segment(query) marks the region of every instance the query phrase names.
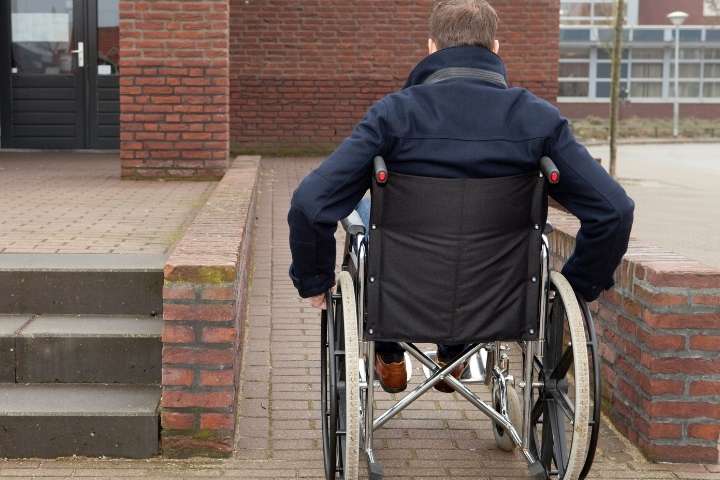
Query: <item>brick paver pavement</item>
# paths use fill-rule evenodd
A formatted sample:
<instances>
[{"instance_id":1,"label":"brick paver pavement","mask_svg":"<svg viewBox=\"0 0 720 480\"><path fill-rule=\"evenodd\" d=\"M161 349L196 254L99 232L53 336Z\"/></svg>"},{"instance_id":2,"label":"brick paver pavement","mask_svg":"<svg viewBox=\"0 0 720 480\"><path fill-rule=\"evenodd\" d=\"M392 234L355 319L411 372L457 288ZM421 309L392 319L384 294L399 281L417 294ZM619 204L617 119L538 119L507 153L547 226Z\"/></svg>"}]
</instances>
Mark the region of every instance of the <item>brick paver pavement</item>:
<instances>
[{"instance_id":1,"label":"brick paver pavement","mask_svg":"<svg viewBox=\"0 0 720 480\"><path fill-rule=\"evenodd\" d=\"M204 203L215 182L170 182L124 181L120 180L120 164L117 154L61 153L53 152L33 153L1 152L0 160L0 253L7 253L164 254L177 239L186 223Z\"/></svg>"},{"instance_id":2,"label":"brick paver pavement","mask_svg":"<svg viewBox=\"0 0 720 480\"><path fill-rule=\"evenodd\" d=\"M289 258L286 218L289 197L298 180L318 161L311 159L268 159L263 161L258 202L254 260L255 264L243 357L242 386L238 423L240 433L234 458L225 460L198 460L176 461L156 459L145 461L101 460L8 461L0 463L0 477L27 478L31 476L58 478L77 477L117 478L134 476L148 478L322 478L319 415L319 314L299 300L287 276ZM495 448L490 422L458 396L431 392L377 432L376 447L379 459L384 463L387 479L433 479L472 478L478 480L527 479L525 462L516 455L504 453ZM699 465L660 465L648 463L627 441L605 425L592 479L720 479L720 467ZM391 396L382 393L377 395L379 408L390 406Z\"/></svg>"}]
</instances>

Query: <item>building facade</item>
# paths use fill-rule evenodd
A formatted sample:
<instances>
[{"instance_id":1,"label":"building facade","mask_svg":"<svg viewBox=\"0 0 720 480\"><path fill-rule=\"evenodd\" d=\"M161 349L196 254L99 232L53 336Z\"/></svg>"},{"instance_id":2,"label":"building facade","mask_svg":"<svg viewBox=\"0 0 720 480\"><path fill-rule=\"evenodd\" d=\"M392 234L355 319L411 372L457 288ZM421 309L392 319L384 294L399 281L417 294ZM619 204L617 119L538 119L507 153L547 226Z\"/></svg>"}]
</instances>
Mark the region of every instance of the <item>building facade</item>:
<instances>
[{"instance_id":1,"label":"building facade","mask_svg":"<svg viewBox=\"0 0 720 480\"><path fill-rule=\"evenodd\" d=\"M627 6L621 78L625 101L623 112L625 116L665 117L672 115L672 104L675 98L675 29L666 18L667 13L677 10L684 11L690 15L680 30L680 82L679 92L683 115L705 118L720 117L720 11L717 7L720 3L713 0L627 0ZM575 118L591 115L607 117L610 92L613 9L613 0L561 2L560 60L558 101L566 115Z\"/></svg>"},{"instance_id":2,"label":"building facade","mask_svg":"<svg viewBox=\"0 0 720 480\"><path fill-rule=\"evenodd\" d=\"M425 56L428 16L432 0L339 0L325 0L304 3L291 0L7 0L0 5L0 148L119 149L125 178L217 178L227 169L229 151L308 153L326 150L346 136L373 102L402 86L412 66ZM559 0L495 0L502 22L499 36L512 83L527 88L554 102L558 86L558 24Z\"/></svg>"}]
</instances>

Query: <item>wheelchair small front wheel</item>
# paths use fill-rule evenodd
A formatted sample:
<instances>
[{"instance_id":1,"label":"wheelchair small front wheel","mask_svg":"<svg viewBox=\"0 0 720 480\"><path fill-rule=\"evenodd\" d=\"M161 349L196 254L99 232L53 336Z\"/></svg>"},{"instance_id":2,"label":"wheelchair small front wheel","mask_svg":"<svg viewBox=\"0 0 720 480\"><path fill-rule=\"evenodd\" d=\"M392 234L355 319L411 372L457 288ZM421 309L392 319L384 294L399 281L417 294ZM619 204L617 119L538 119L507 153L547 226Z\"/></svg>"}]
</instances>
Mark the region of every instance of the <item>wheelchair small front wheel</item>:
<instances>
[{"instance_id":1,"label":"wheelchair small front wheel","mask_svg":"<svg viewBox=\"0 0 720 480\"><path fill-rule=\"evenodd\" d=\"M342 272L338 279L337 295L328 295L327 310L323 315L323 321L321 363L321 397L323 449L326 480L358 480L360 429L359 349L355 292L352 279L347 272Z\"/></svg>"},{"instance_id":2,"label":"wheelchair small front wheel","mask_svg":"<svg viewBox=\"0 0 720 480\"><path fill-rule=\"evenodd\" d=\"M518 394L514 386L507 384L506 395L506 405L507 417L516 429L520 429L523 420L522 405ZM511 452L515 450L516 445L504 428L493 422L493 432L496 444L499 449L506 452ZM500 389L496 382L493 382L493 406L499 413L502 407Z\"/></svg>"},{"instance_id":3,"label":"wheelchair small front wheel","mask_svg":"<svg viewBox=\"0 0 720 480\"><path fill-rule=\"evenodd\" d=\"M548 306L548 314L545 320L545 337L542 347L542 355L537 355L532 359L535 378L541 386L537 390L533 389L530 413L530 450L544 467L547 478L555 480L580 480L587 457L590 435L590 376L584 318L577 297L567 280L559 272L551 272L549 289L551 300Z\"/></svg>"}]
</instances>

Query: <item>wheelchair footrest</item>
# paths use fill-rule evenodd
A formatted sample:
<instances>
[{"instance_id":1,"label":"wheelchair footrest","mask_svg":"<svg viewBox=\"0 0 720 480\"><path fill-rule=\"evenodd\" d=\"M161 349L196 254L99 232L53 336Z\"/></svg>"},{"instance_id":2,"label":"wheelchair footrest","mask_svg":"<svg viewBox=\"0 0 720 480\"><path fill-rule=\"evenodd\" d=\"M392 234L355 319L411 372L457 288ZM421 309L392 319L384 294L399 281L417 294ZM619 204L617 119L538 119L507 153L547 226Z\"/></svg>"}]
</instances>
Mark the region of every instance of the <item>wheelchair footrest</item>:
<instances>
[{"instance_id":1,"label":"wheelchair footrest","mask_svg":"<svg viewBox=\"0 0 720 480\"><path fill-rule=\"evenodd\" d=\"M468 359L468 366L460 380L464 383L469 384L479 384L484 383L486 376L485 366L487 363L487 350L483 348ZM437 353L434 351L424 353L435 362L437 362ZM423 373L428 380L432 374L429 368L423 365Z\"/></svg>"}]
</instances>

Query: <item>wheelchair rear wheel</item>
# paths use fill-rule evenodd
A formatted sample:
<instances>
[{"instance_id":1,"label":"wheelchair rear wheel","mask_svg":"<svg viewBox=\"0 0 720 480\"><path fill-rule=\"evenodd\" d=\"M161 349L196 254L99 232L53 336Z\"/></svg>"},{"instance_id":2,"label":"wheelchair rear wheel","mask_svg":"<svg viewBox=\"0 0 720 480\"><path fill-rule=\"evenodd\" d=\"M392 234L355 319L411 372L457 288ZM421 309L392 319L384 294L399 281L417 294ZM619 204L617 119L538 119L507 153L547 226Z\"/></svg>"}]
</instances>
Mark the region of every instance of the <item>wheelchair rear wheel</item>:
<instances>
[{"instance_id":1,"label":"wheelchair rear wheel","mask_svg":"<svg viewBox=\"0 0 720 480\"><path fill-rule=\"evenodd\" d=\"M575 480L580 479L587 461L591 427L590 398L590 374L588 362L588 347L582 310L571 286L561 274L552 271L550 278L548 311L545 328L545 339L541 356L537 351L533 361L535 382L542 386L532 390L532 400L530 414L530 450L544 467L547 478L559 480Z\"/></svg>"},{"instance_id":2,"label":"wheelchair rear wheel","mask_svg":"<svg viewBox=\"0 0 720 480\"><path fill-rule=\"evenodd\" d=\"M327 311L322 313L321 338L321 407L324 463L326 479L356 480L358 475L360 428L360 412L358 358L359 351L355 297L352 279L347 272L342 272L339 277L337 294L328 294L327 303Z\"/></svg>"}]
</instances>

